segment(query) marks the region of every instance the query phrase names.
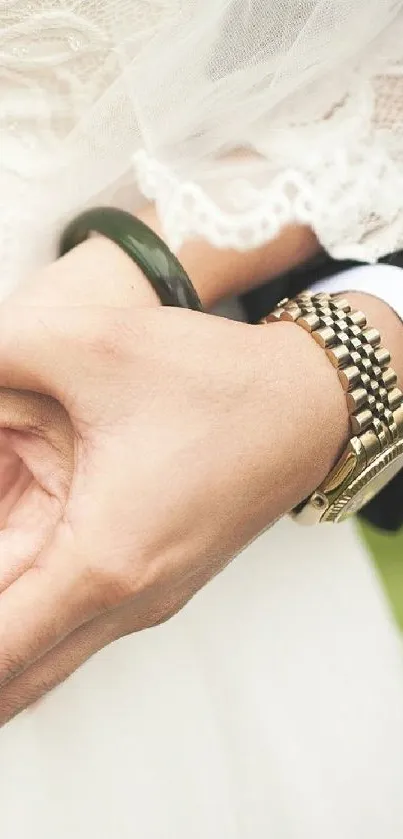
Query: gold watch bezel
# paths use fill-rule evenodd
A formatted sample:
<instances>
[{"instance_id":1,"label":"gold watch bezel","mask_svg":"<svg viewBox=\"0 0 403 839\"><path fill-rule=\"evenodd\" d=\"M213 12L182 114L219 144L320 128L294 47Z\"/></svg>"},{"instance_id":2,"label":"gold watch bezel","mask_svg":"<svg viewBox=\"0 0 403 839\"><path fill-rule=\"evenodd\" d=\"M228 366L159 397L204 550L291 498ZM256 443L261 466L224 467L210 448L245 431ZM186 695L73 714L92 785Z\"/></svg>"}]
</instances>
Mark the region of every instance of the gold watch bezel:
<instances>
[{"instance_id":1,"label":"gold watch bezel","mask_svg":"<svg viewBox=\"0 0 403 839\"><path fill-rule=\"evenodd\" d=\"M292 514L297 523L309 525L320 523L337 523L345 520L358 512L364 506L391 480L390 468L398 460L402 461L396 473L403 467L403 439L392 443L367 465L364 447L358 438L352 438L347 447L344 454L322 485L314 492L310 498L294 510ZM377 484L376 491L370 492L371 483L384 472L386 478L381 484ZM368 491L358 504L353 502L366 487Z\"/></svg>"}]
</instances>

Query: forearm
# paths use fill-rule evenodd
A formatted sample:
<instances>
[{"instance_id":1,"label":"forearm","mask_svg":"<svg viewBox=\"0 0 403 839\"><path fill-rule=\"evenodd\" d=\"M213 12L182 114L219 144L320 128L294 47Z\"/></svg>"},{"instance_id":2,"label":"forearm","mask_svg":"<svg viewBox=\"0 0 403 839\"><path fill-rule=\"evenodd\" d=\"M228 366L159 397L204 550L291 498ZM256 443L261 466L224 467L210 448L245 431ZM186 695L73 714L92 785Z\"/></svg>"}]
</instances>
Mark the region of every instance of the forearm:
<instances>
[{"instance_id":1,"label":"forearm","mask_svg":"<svg viewBox=\"0 0 403 839\"><path fill-rule=\"evenodd\" d=\"M319 243L309 227L299 225L285 227L278 236L260 248L243 252L226 249L221 250L203 240L194 240L184 245L178 255L180 260L194 283L205 306L209 308L225 297L234 296L258 286L305 262L314 256L319 251ZM161 235L161 227L154 208L150 205L139 214L142 219Z\"/></svg>"}]
</instances>

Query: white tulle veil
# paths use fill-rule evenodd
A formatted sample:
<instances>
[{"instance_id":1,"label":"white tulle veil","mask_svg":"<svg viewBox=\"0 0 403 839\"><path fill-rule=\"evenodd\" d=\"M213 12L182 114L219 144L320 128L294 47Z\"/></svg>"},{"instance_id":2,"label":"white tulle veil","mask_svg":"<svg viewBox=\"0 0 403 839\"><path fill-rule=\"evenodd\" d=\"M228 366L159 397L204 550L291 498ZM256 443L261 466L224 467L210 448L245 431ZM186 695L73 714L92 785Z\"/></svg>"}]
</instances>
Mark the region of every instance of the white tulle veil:
<instances>
[{"instance_id":1,"label":"white tulle veil","mask_svg":"<svg viewBox=\"0 0 403 839\"><path fill-rule=\"evenodd\" d=\"M20 226L37 224L37 240L44 236L48 219L58 220L103 195L112 194L118 182L127 185L134 201L155 199L172 247L195 233L221 245L249 248L271 238L285 224L295 220L312 224L324 246L335 256L374 260L403 243L403 0L28 0L0 0L0 186L8 198L6 220L18 216Z\"/></svg>"}]
</instances>

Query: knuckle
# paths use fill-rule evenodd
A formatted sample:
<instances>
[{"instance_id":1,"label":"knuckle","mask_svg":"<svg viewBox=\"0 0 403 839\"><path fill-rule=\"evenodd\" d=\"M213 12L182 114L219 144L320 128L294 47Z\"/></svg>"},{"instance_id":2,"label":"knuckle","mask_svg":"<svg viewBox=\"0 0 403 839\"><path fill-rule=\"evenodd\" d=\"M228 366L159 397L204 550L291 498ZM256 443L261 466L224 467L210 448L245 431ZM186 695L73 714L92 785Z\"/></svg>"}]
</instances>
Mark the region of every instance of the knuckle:
<instances>
[{"instance_id":1,"label":"knuckle","mask_svg":"<svg viewBox=\"0 0 403 839\"><path fill-rule=\"evenodd\" d=\"M121 620L119 626L119 636L127 636L139 631L156 627L165 624L175 616L184 604L177 603L168 605L162 597L162 600L157 599L143 605L143 608L133 607L133 603L130 604L130 608Z\"/></svg>"},{"instance_id":2,"label":"knuckle","mask_svg":"<svg viewBox=\"0 0 403 839\"><path fill-rule=\"evenodd\" d=\"M13 653L9 653L6 651L2 651L0 655L0 686L19 675L26 667L26 661L24 656Z\"/></svg>"},{"instance_id":3,"label":"knuckle","mask_svg":"<svg viewBox=\"0 0 403 839\"><path fill-rule=\"evenodd\" d=\"M90 574L90 585L99 611L107 611L123 604L127 601L131 601L144 595L149 591L153 583L151 575L140 552L133 561L129 558L119 559L115 557L92 562L89 570Z\"/></svg>"}]
</instances>

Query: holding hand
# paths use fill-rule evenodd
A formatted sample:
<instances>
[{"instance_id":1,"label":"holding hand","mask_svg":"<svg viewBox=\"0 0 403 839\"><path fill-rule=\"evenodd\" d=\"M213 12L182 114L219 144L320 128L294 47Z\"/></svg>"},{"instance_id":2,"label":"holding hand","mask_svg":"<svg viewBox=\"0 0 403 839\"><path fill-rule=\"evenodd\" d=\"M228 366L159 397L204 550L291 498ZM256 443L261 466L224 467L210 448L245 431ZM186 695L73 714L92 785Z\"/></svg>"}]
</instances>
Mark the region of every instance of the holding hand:
<instances>
[{"instance_id":1,"label":"holding hand","mask_svg":"<svg viewBox=\"0 0 403 839\"><path fill-rule=\"evenodd\" d=\"M140 272L109 242L92 240L54 265L0 309L0 364L2 448L9 475L8 487L3 479L2 529L0 533L0 723L4 722L64 679L95 652L123 635L158 624L174 614L260 532L314 490L331 469L349 433L344 393L324 353L304 331L288 323L254 327L184 310L162 309ZM397 356L402 339L400 323L385 305L369 298L356 301L384 331L388 345Z\"/></svg>"},{"instance_id":2,"label":"holding hand","mask_svg":"<svg viewBox=\"0 0 403 839\"><path fill-rule=\"evenodd\" d=\"M57 404L65 422L66 436L54 438L54 423L38 416L38 427L17 431L19 452L28 470L36 476L29 498L24 495L10 514L18 523L6 521L2 534L0 582L4 590L0 598L0 680L3 685L13 679L0 695L0 715L3 720L18 707L20 693L25 705L38 691L58 681L101 646L125 634L157 624L173 614L259 532L311 489L305 478L291 483L285 473L284 492L278 493L278 481L284 473L283 450L294 446L294 425L285 398L288 385L278 386L289 331L300 341L299 331L252 327L186 311L152 309L53 308L36 310L5 307L0 321L2 378L6 387L46 393L46 409ZM51 467L44 482L37 470L39 445ZM285 407L273 410L274 399ZM38 512L48 508L48 514L45 520Z\"/></svg>"}]
</instances>

